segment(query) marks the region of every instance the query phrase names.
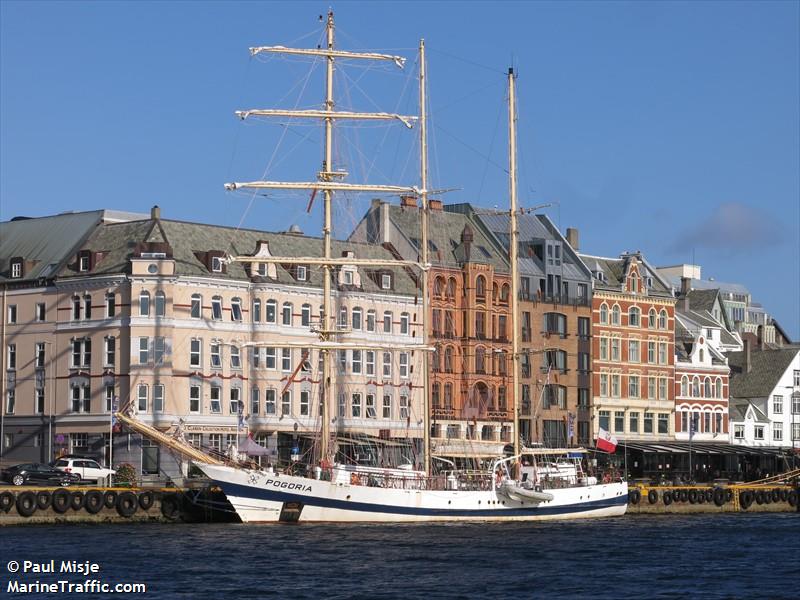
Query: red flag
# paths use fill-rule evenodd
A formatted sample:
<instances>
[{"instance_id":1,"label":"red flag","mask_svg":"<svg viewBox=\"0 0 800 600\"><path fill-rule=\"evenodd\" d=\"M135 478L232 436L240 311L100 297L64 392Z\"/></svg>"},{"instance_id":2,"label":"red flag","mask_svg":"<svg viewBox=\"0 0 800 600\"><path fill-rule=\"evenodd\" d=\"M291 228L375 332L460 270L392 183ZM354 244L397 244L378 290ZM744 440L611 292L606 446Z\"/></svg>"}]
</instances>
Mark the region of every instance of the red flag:
<instances>
[{"instance_id":1,"label":"red flag","mask_svg":"<svg viewBox=\"0 0 800 600\"><path fill-rule=\"evenodd\" d=\"M596 449L609 453L613 453L615 450L618 442L616 438L608 432L602 428L600 428L596 442Z\"/></svg>"}]
</instances>

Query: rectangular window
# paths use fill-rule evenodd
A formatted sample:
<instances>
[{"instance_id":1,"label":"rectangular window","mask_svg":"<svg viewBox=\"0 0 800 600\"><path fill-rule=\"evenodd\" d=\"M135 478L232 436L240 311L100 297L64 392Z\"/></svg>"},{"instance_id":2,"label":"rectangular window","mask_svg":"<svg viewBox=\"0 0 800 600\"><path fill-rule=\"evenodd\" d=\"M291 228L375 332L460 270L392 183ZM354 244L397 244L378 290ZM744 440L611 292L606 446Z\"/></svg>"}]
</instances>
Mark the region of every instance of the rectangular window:
<instances>
[{"instance_id":1,"label":"rectangular window","mask_svg":"<svg viewBox=\"0 0 800 600\"><path fill-rule=\"evenodd\" d=\"M265 415L272 415L276 414L276 395L277 393L275 389L269 388L265 390Z\"/></svg>"},{"instance_id":2,"label":"rectangular window","mask_svg":"<svg viewBox=\"0 0 800 600\"><path fill-rule=\"evenodd\" d=\"M149 364L149 337L139 337L139 364Z\"/></svg>"},{"instance_id":3,"label":"rectangular window","mask_svg":"<svg viewBox=\"0 0 800 600\"><path fill-rule=\"evenodd\" d=\"M238 415L242 407L241 404L241 389L233 386L230 390L229 409L230 414L234 415Z\"/></svg>"},{"instance_id":4,"label":"rectangular window","mask_svg":"<svg viewBox=\"0 0 800 600\"><path fill-rule=\"evenodd\" d=\"M291 372L292 368L291 355L291 348L281 348L281 370L284 372Z\"/></svg>"},{"instance_id":5,"label":"rectangular window","mask_svg":"<svg viewBox=\"0 0 800 600\"><path fill-rule=\"evenodd\" d=\"M391 419L391 395L384 395L383 397L382 414L383 419Z\"/></svg>"},{"instance_id":6,"label":"rectangular window","mask_svg":"<svg viewBox=\"0 0 800 600\"><path fill-rule=\"evenodd\" d=\"M723 433L722 429L723 417L722 413L716 413L714 414L715 420L715 432L719 433Z\"/></svg>"},{"instance_id":7,"label":"rectangular window","mask_svg":"<svg viewBox=\"0 0 800 600\"><path fill-rule=\"evenodd\" d=\"M792 423L792 441L796 441L800 440L800 423Z\"/></svg>"},{"instance_id":8,"label":"rectangular window","mask_svg":"<svg viewBox=\"0 0 800 600\"><path fill-rule=\"evenodd\" d=\"M147 412L148 406L148 389L147 385L141 384L137 386L138 411L143 413Z\"/></svg>"},{"instance_id":9,"label":"rectangular window","mask_svg":"<svg viewBox=\"0 0 800 600\"><path fill-rule=\"evenodd\" d=\"M10 370L16 369L16 344L7 344L7 359L6 368Z\"/></svg>"},{"instance_id":10,"label":"rectangular window","mask_svg":"<svg viewBox=\"0 0 800 600\"><path fill-rule=\"evenodd\" d=\"M754 439L757 440L764 440L764 426L762 425L755 425L754 428Z\"/></svg>"},{"instance_id":11,"label":"rectangular window","mask_svg":"<svg viewBox=\"0 0 800 600\"><path fill-rule=\"evenodd\" d=\"M629 385L628 394L629 398L639 398L640 384L640 380L639 376L635 376L631 375L628 379Z\"/></svg>"},{"instance_id":12,"label":"rectangular window","mask_svg":"<svg viewBox=\"0 0 800 600\"><path fill-rule=\"evenodd\" d=\"M629 413L629 432L632 434L639 434L639 421L640 413L635 411Z\"/></svg>"},{"instance_id":13,"label":"rectangular window","mask_svg":"<svg viewBox=\"0 0 800 600\"><path fill-rule=\"evenodd\" d=\"M599 410L599 427L607 431L610 431L610 411L606 410Z\"/></svg>"},{"instance_id":14,"label":"rectangular window","mask_svg":"<svg viewBox=\"0 0 800 600\"><path fill-rule=\"evenodd\" d=\"M200 389L201 389L199 385L194 384L189 386L189 413L200 413Z\"/></svg>"},{"instance_id":15,"label":"rectangular window","mask_svg":"<svg viewBox=\"0 0 800 600\"><path fill-rule=\"evenodd\" d=\"M310 391L303 390L300 394L300 412L301 416L308 416L310 413Z\"/></svg>"},{"instance_id":16,"label":"rectangular window","mask_svg":"<svg viewBox=\"0 0 800 600\"><path fill-rule=\"evenodd\" d=\"M231 369L241 369L242 367L241 359L240 350L237 346L230 346L230 353Z\"/></svg>"},{"instance_id":17,"label":"rectangular window","mask_svg":"<svg viewBox=\"0 0 800 600\"><path fill-rule=\"evenodd\" d=\"M252 303L252 322L257 323L261 321L261 301L258 299L254 299Z\"/></svg>"},{"instance_id":18,"label":"rectangular window","mask_svg":"<svg viewBox=\"0 0 800 600\"><path fill-rule=\"evenodd\" d=\"M669 413L658 413L658 434L665 434L669 433ZM710 417L709 413L705 414Z\"/></svg>"},{"instance_id":19,"label":"rectangular window","mask_svg":"<svg viewBox=\"0 0 800 600\"><path fill-rule=\"evenodd\" d=\"M611 360L618 363L621 359L621 354L620 350L621 346L621 338L611 338L610 344L611 346Z\"/></svg>"},{"instance_id":20,"label":"rectangular window","mask_svg":"<svg viewBox=\"0 0 800 600\"><path fill-rule=\"evenodd\" d=\"M400 333L407 336L410 332L410 315L407 313L402 313L400 319ZM452 316L449 317L452 323Z\"/></svg>"},{"instance_id":21,"label":"rectangular window","mask_svg":"<svg viewBox=\"0 0 800 600\"><path fill-rule=\"evenodd\" d=\"M212 298L212 320L222 320L222 301L221 297L216 296Z\"/></svg>"},{"instance_id":22,"label":"rectangular window","mask_svg":"<svg viewBox=\"0 0 800 600\"><path fill-rule=\"evenodd\" d=\"M381 287L382 289L387 290L391 289L392 285L391 284L391 275L389 274L383 274L381 278Z\"/></svg>"},{"instance_id":23,"label":"rectangular window","mask_svg":"<svg viewBox=\"0 0 800 600\"><path fill-rule=\"evenodd\" d=\"M15 390L9 388L6 393L6 414L14 414L15 410Z\"/></svg>"},{"instance_id":24,"label":"rectangular window","mask_svg":"<svg viewBox=\"0 0 800 600\"><path fill-rule=\"evenodd\" d=\"M599 359L602 361L607 361L609 356L609 338L601 337L599 340Z\"/></svg>"},{"instance_id":25,"label":"rectangular window","mask_svg":"<svg viewBox=\"0 0 800 600\"><path fill-rule=\"evenodd\" d=\"M608 397L609 387L609 375L604 373L600 375L600 397Z\"/></svg>"},{"instance_id":26,"label":"rectangular window","mask_svg":"<svg viewBox=\"0 0 800 600\"><path fill-rule=\"evenodd\" d=\"M391 352L383 352L382 371L384 378L391 378L392 374L392 357Z\"/></svg>"},{"instance_id":27,"label":"rectangular window","mask_svg":"<svg viewBox=\"0 0 800 600\"><path fill-rule=\"evenodd\" d=\"M624 433L624 427L625 411L615 411L614 416L614 431L617 433Z\"/></svg>"},{"instance_id":28,"label":"rectangular window","mask_svg":"<svg viewBox=\"0 0 800 600\"><path fill-rule=\"evenodd\" d=\"M640 342L637 340L629 340L629 354L628 358L629 362L633 362L637 363L640 362Z\"/></svg>"},{"instance_id":29,"label":"rectangular window","mask_svg":"<svg viewBox=\"0 0 800 600\"><path fill-rule=\"evenodd\" d=\"M274 347L265 347L265 368L273 370L277 368L277 349Z\"/></svg>"},{"instance_id":30,"label":"rectangular window","mask_svg":"<svg viewBox=\"0 0 800 600\"><path fill-rule=\"evenodd\" d=\"M115 337L105 337L105 366L113 367L115 364L116 347L116 343Z\"/></svg>"},{"instance_id":31,"label":"rectangular window","mask_svg":"<svg viewBox=\"0 0 800 600\"><path fill-rule=\"evenodd\" d=\"M353 374L360 374L362 371L362 350L352 350L352 364L351 362L352 369Z\"/></svg>"},{"instance_id":32,"label":"rectangular window","mask_svg":"<svg viewBox=\"0 0 800 600\"><path fill-rule=\"evenodd\" d=\"M292 326L292 305L289 303L284 303L282 307L282 325Z\"/></svg>"},{"instance_id":33,"label":"rectangular window","mask_svg":"<svg viewBox=\"0 0 800 600\"><path fill-rule=\"evenodd\" d=\"M745 431L744 425L735 425L734 428L734 439L741 440L743 440Z\"/></svg>"},{"instance_id":34,"label":"rectangular window","mask_svg":"<svg viewBox=\"0 0 800 600\"><path fill-rule=\"evenodd\" d=\"M401 378L409 378L409 354L406 352L401 352L399 355L399 374Z\"/></svg>"},{"instance_id":35,"label":"rectangular window","mask_svg":"<svg viewBox=\"0 0 800 600\"><path fill-rule=\"evenodd\" d=\"M611 396L615 398L619 398L621 393L621 376L618 374L611 374Z\"/></svg>"},{"instance_id":36,"label":"rectangular window","mask_svg":"<svg viewBox=\"0 0 800 600\"><path fill-rule=\"evenodd\" d=\"M783 441L783 422L773 422L773 441Z\"/></svg>"},{"instance_id":37,"label":"rectangular window","mask_svg":"<svg viewBox=\"0 0 800 600\"><path fill-rule=\"evenodd\" d=\"M659 364L668 364L667 353L667 348L668 344L665 342L659 342L658 347L658 360Z\"/></svg>"},{"instance_id":38,"label":"rectangular window","mask_svg":"<svg viewBox=\"0 0 800 600\"><path fill-rule=\"evenodd\" d=\"M238 322L242 321L242 314L241 301L238 299L233 299L231 303L231 317L232 321Z\"/></svg>"},{"instance_id":39,"label":"rectangular window","mask_svg":"<svg viewBox=\"0 0 800 600\"><path fill-rule=\"evenodd\" d=\"M652 341L648 341L647 345L648 353L647 362L650 364L655 364L656 360L656 343Z\"/></svg>"},{"instance_id":40,"label":"rectangular window","mask_svg":"<svg viewBox=\"0 0 800 600\"><path fill-rule=\"evenodd\" d=\"M657 379L654 377L649 377L648 380L648 396L647 394L648 399L652 400L656 399L657 389Z\"/></svg>"},{"instance_id":41,"label":"rectangular window","mask_svg":"<svg viewBox=\"0 0 800 600\"><path fill-rule=\"evenodd\" d=\"M154 362L156 365L160 365L164 363L165 349L165 338L160 336L154 338Z\"/></svg>"},{"instance_id":42,"label":"rectangular window","mask_svg":"<svg viewBox=\"0 0 800 600\"><path fill-rule=\"evenodd\" d=\"M190 318L200 319L202 315L202 299L200 295L194 294L191 298Z\"/></svg>"},{"instance_id":43,"label":"rectangular window","mask_svg":"<svg viewBox=\"0 0 800 600\"><path fill-rule=\"evenodd\" d=\"M210 363L212 369L221 369L222 367L221 347L221 343L215 340L211 342L210 349Z\"/></svg>"},{"instance_id":44,"label":"rectangular window","mask_svg":"<svg viewBox=\"0 0 800 600\"><path fill-rule=\"evenodd\" d=\"M377 417L375 402L375 394L366 394L366 417L373 419Z\"/></svg>"},{"instance_id":45,"label":"rectangular window","mask_svg":"<svg viewBox=\"0 0 800 600\"><path fill-rule=\"evenodd\" d=\"M366 358L366 375L371 376L375 376L375 352L369 350L365 352Z\"/></svg>"},{"instance_id":46,"label":"rectangular window","mask_svg":"<svg viewBox=\"0 0 800 600\"><path fill-rule=\"evenodd\" d=\"M793 384L796 388L800 387L800 370L793 370Z\"/></svg>"},{"instance_id":47,"label":"rectangular window","mask_svg":"<svg viewBox=\"0 0 800 600\"><path fill-rule=\"evenodd\" d=\"M392 313L389 311L385 311L383 318L383 333L392 333Z\"/></svg>"},{"instance_id":48,"label":"rectangular window","mask_svg":"<svg viewBox=\"0 0 800 600\"><path fill-rule=\"evenodd\" d=\"M46 320L46 307L45 303L37 303L35 307L35 321L42 322Z\"/></svg>"},{"instance_id":49,"label":"rectangular window","mask_svg":"<svg viewBox=\"0 0 800 600\"><path fill-rule=\"evenodd\" d=\"M404 420L408 420L410 415L409 410L409 398L406 394L401 394L399 398L399 402L400 418Z\"/></svg>"},{"instance_id":50,"label":"rectangular window","mask_svg":"<svg viewBox=\"0 0 800 600\"><path fill-rule=\"evenodd\" d=\"M282 394L281 401L281 416L289 416L291 413L291 403L292 405L291 396L291 391L288 390Z\"/></svg>"},{"instance_id":51,"label":"rectangular window","mask_svg":"<svg viewBox=\"0 0 800 600\"><path fill-rule=\"evenodd\" d=\"M659 378L659 390L658 394L659 400L666 400L668 397L668 378Z\"/></svg>"},{"instance_id":52,"label":"rectangular window","mask_svg":"<svg viewBox=\"0 0 800 600\"><path fill-rule=\"evenodd\" d=\"M347 370L347 350L337 350L337 358L338 372L341 374L345 374Z\"/></svg>"},{"instance_id":53,"label":"rectangular window","mask_svg":"<svg viewBox=\"0 0 800 600\"><path fill-rule=\"evenodd\" d=\"M368 310L367 315L366 327L368 332L375 332L376 328L376 314L374 310Z\"/></svg>"},{"instance_id":54,"label":"rectangular window","mask_svg":"<svg viewBox=\"0 0 800 600\"><path fill-rule=\"evenodd\" d=\"M579 337L584 338L588 338L590 334L590 319L586 317L578 317L578 333ZM579 284L579 291L582 286L585 290L586 286L583 284Z\"/></svg>"},{"instance_id":55,"label":"rectangular window","mask_svg":"<svg viewBox=\"0 0 800 600\"><path fill-rule=\"evenodd\" d=\"M35 390L36 402L35 410L37 414L43 414L45 411L45 392L44 388L38 388Z\"/></svg>"},{"instance_id":56,"label":"rectangular window","mask_svg":"<svg viewBox=\"0 0 800 600\"><path fill-rule=\"evenodd\" d=\"M578 402L577 404L578 408L588 409L589 405L589 388L578 388Z\"/></svg>"},{"instance_id":57,"label":"rectangular window","mask_svg":"<svg viewBox=\"0 0 800 600\"><path fill-rule=\"evenodd\" d=\"M153 408L154 412L164 412L164 384L157 384L153 386Z\"/></svg>"},{"instance_id":58,"label":"rectangular window","mask_svg":"<svg viewBox=\"0 0 800 600\"><path fill-rule=\"evenodd\" d=\"M276 301L272 300L268 300L265 305L265 319L266 323L276 323L277 315L277 305Z\"/></svg>"},{"instance_id":59,"label":"rectangular window","mask_svg":"<svg viewBox=\"0 0 800 600\"><path fill-rule=\"evenodd\" d=\"M795 392L792 396L792 414L800 414L800 393Z\"/></svg>"},{"instance_id":60,"label":"rectangular window","mask_svg":"<svg viewBox=\"0 0 800 600\"><path fill-rule=\"evenodd\" d=\"M578 352L578 370L582 372L587 373L590 369L590 360L588 352Z\"/></svg>"},{"instance_id":61,"label":"rectangular window","mask_svg":"<svg viewBox=\"0 0 800 600\"><path fill-rule=\"evenodd\" d=\"M306 281L307 279L307 267L303 265L297 265L296 267L297 279L299 281Z\"/></svg>"},{"instance_id":62,"label":"rectangular window","mask_svg":"<svg viewBox=\"0 0 800 600\"><path fill-rule=\"evenodd\" d=\"M222 434L209 434L209 446L214 450L218 452L222 452Z\"/></svg>"},{"instance_id":63,"label":"rectangular window","mask_svg":"<svg viewBox=\"0 0 800 600\"><path fill-rule=\"evenodd\" d=\"M17 305L9 305L7 308L7 322L10 324L16 324L17 320Z\"/></svg>"},{"instance_id":64,"label":"rectangular window","mask_svg":"<svg viewBox=\"0 0 800 600\"><path fill-rule=\"evenodd\" d=\"M213 414L221 414L221 387L215 386L212 385L210 389L210 412Z\"/></svg>"},{"instance_id":65,"label":"rectangular window","mask_svg":"<svg viewBox=\"0 0 800 600\"><path fill-rule=\"evenodd\" d=\"M341 392L338 396L338 417L344 418L346 414L346 395Z\"/></svg>"},{"instance_id":66,"label":"rectangular window","mask_svg":"<svg viewBox=\"0 0 800 600\"><path fill-rule=\"evenodd\" d=\"M648 433L652 434L654 430L654 424L653 413L649 412L644 412L644 433Z\"/></svg>"},{"instance_id":67,"label":"rectangular window","mask_svg":"<svg viewBox=\"0 0 800 600\"><path fill-rule=\"evenodd\" d=\"M201 362L201 355L202 341L196 338L190 339L190 366L193 367L200 368L202 363Z\"/></svg>"},{"instance_id":68,"label":"rectangular window","mask_svg":"<svg viewBox=\"0 0 800 600\"><path fill-rule=\"evenodd\" d=\"M783 402L783 395L773 395L773 414L782 414Z\"/></svg>"},{"instance_id":69,"label":"rectangular window","mask_svg":"<svg viewBox=\"0 0 800 600\"><path fill-rule=\"evenodd\" d=\"M361 418L361 394L357 393L353 393L351 399L351 416L354 418Z\"/></svg>"}]
</instances>

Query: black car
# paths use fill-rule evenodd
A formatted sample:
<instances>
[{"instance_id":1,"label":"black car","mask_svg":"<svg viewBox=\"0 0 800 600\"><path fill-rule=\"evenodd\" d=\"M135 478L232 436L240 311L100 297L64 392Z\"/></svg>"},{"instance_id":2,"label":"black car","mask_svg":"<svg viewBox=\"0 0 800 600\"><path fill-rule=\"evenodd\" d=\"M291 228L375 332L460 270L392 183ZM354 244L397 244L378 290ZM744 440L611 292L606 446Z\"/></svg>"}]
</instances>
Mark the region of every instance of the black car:
<instances>
[{"instance_id":1,"label":"black car","mask_svg":"<svg viewBox=\"0 0 800 600\"><path fill-rule=\"evenodd\" d=\"M76 483L80 480L80 476L76 474L62 472L46 464L36 463L25 463L8 468L3 473L3 479L14 485L19 486L26 484L53 485L67 486L71 484Z\"/></svg>"}]
</instances>

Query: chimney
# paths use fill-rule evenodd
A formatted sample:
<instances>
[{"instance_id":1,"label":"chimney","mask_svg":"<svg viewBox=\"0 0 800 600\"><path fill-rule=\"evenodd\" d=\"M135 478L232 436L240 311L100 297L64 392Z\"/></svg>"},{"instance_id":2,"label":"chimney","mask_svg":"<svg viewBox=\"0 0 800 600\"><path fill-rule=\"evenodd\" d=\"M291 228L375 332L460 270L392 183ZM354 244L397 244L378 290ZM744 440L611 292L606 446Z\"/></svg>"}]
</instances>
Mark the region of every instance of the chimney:
<instances>
[{"instance_id":1,"label":"chimney","mask_svg":"<svg viewBox=\"0 0 800 600\"><path fill-rule=\"evenodd\" d=\"M438 200L430 199L428 202L428 206L431 211L442 211L443 209L442 201Z\"/></svg>"},{"instance_id":2,"label":"chimney","mask_svg":"<svg viewBox=\"0 0 800 600\"><path fill-rule=\"evenodd\" d=\"M567 228L566 233L566 238L568 243L576 253L579 251L579 230L576 228Z\"/></svg>"},{"instance_id":3,"label":"chimney","mask_svg":"<svg viewBox=\"0 0 800 600\"><path fill-rule=\"evenodd\" d=\"M683 312L688 312L690 309L690 301L687 294L691 291L691 279L687 277L681 277L681 284L680 291L681 305Z\"/></svg>"},{"instance_id":4,"label":"chimney","mask_svg":"<svg viewBox=\"0 0 800 600\"><path fill-rule=\"evenodd\" d=\"M410 207L417 208L417 201L415 196L406 195L400 197L400 203L401 207Z\"/></svg>"},{"instance_id":5,"label":"chimney","mask_svg":"<svg viewBox=\"0 0 800 600\"><path fill-rule=\"evenodd\" d=\"M461 241L463 245L464 249L464 260L469 262L471 251L471 245L474 239L474 235L471 227L467 224L462 231L461 236Z\"/></svg>"},{"instance_id":6,"label":"chimney","mask_svg":"<svg viewBox=\"0 0 800 600\"><path fill-rule=\"evenodd\" d=\"M751 347L750 340L746 338L743 340L744 354L744 363L743 367L744 373L749 373L751 369Z\"/></svg>"},{"instance_id":7,"label":"chimney","mask_svg":"<svg viewBox=\"0 0 800 600\"><path fill-rule=\"evenodd\" d=\"M758 325L757 330L757 346L760 350L764 349L764 326L762 325Z\"/></svg>"},{"instance_id":8,"label":"chimney","mask_svg":"<svg viewBox=\"0 0 800 600\"><path fill-rule=\"evenodd\" d=\"M156 220L160 219L160 209L158 205L154 205L151 209L151 220Z\"/></svg>"}]
</instances>

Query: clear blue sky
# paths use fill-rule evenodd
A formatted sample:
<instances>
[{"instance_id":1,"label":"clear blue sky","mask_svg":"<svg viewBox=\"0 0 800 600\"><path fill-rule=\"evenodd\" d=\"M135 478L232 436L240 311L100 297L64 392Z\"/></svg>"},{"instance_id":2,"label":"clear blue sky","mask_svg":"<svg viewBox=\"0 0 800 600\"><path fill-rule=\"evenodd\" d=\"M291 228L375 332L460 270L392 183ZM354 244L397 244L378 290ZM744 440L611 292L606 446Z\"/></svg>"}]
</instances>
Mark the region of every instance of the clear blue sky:
<instances>
[{"instance_id":1,"label":"clear blue sky","mask_svg":"<svg viewBox=\"0 0 800 600\"><path fill-rule=\"evenodd\" d=\"M703 266L703 276L745 284L796 340L800 337L800 69L800 4L788 2L491 3L487 2L335 3L338 44L345 49L395 49L413 62L419 37L426 37L429 64L433 187L454 189L443 200L502 206L507 202L506 164L505 71L512 62L519 73L520 179L523 205L557 202L547 213L563 227L579 227L583 252L607 255L640 248L657 265L693 261ZM322 71L304 60L251 60L246 48L258 44L317 44L328 3L138 2L0 2L0 126L0 219L103 207L143 211L159 203L163 217L280 230L296 222L308 233L318 232L319 217L306 215L307 195L259 196L223 192L223 182L259 179L266 170L273 179L313 178L320 163L319 127L237 121L231 113L237 108L315 106L322 100ZM351 180L414 183L416 136L397 127L343 128L336 163L354 174ZM406 71L355 64L337 86L340 108L417 111L413 64ZM343 201L337 214L337 233L342 236L367 206L368 198Z\"/></svg>"}]
</instances>

